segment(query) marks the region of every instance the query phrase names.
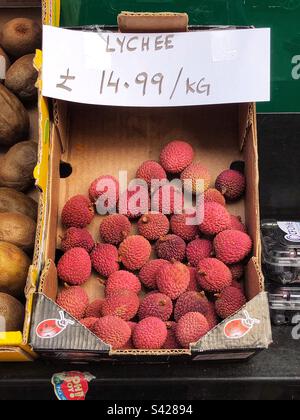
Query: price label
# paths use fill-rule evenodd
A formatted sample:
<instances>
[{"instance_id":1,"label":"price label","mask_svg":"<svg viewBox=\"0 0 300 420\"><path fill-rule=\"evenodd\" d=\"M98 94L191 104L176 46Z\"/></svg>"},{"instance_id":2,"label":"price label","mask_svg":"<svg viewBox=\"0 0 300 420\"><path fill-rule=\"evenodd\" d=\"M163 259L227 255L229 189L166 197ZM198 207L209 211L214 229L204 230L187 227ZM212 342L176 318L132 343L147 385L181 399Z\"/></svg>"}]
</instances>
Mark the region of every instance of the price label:
<instances>
[{"instance_id":1,"label":"price label","mask_svg":"<svg viewBox=\"0 0 300 420\"><path fill-rule=\"evenodd\" d=\"M170 34L121 34L117 33L77 31L45 26L44 31L43 58L43 96L75 102L98 105L152 107L184 106L269 101L270 97L270 29L208 30L195 32Z\"/></svg>"}]
</instances>

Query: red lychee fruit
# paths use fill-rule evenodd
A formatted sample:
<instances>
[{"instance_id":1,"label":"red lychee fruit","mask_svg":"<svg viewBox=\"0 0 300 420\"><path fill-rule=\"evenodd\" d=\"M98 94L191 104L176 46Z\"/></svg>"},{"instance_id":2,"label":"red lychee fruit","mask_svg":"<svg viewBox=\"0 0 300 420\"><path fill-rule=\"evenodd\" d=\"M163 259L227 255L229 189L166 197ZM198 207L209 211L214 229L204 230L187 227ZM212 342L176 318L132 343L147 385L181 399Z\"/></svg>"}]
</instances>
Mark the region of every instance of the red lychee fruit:
<instances>
[{"instance_id":1,"label":"red lychee fruit","mask_svg":"<svg viewBox=\"0 0 300 420\"><path fill-rule=\"evenodd\" d=\"M81 324L92 332L94 332L94 329L95 325L99 319L100 318L96 318L88 317L90 318L85 318L81 320L80 321Z\"/></svg>"},{"instance_id":2,"label":"red lychee fruit","mask_svg":"<svg viewBox=\"0 0 300 420\"><path fill-rule=\"evenodd\" d=\"M88 297L86 293L82 288L78 286L66 288L59 293L56 301L58 305L76 319L79 320L83 318L85 314L89 301Z\"/></svg>"},{"instance_id":3,"label":"red lychee fruit","mask_svg":"<svg viewBox=\"0 0 300 420\"><path fill-rule=\"evenodd\" d=\"M148 188L142 185L137 185L133 188L129 189L120 195L119 206L119 213L126 216L130 219L134 220L139 218L143 215L149 212L150 208L150 198Z\"/></svg>"},{"instance_id":4,"label":"red lychee fruit","mask_svg":"<svg viewBox=\"0 0 300 420\"><path fill-rule=\"evenodd\" d=\"M199 163L193 163L182 172L181 177L181 181L191 181L191 185L188 185L188 183L185 183L185 189L189 190L194 194L198 193L202 193L209 189L211 181L211 175L207 168L205 168L202 164L198 162ZM199 182L204 182L204 191L202 186Z\"/></svg>"},{"instance_id":5,"label":"red lychee fruit","mask_svg":"<svg viewBox=\"0 0 300 420\"><path fill-rule=\"evenodd\" d=\"M91 254L91 258L93 267L101 276L108 278L110 275L119 270L119 257L117 248L115 246L108 244L98 244L94 249Z\"/></svg>"},{"instance_id":6,"label":"red lychee fruit","mask_svg":"<svg viewBox=\"0 0 300 420\"><path fill-rule=\"evenodd\" d=\"M190 272L190 282L188 287L187 292L197 292L198 290L197 270L195 267L194 267L188 267Z\"/></svg>"},{"instance_id":7,"label":"red lychee fruit","mask_svg":"<svg viewBox=\"0 0 300 420\"><path fill-rule=\"evenodd\" d=\"M73 227L80 228L84 228L88 226L92 221L95 214L93 206L89 199L86 196L78 195L68 200L64 207L62 211L61 220L64 227L69 228Z\"/></svg>"},{"instance_id":8,"label":"red lychee fruit","mask_svg":"<svg viewBox=\"0 0 300 420\"><path fill-rule=\"evenodd\" d=\"M122 349L130 338L131 334L131 330L129 326L125 321L120 318L116 316L105 316L97 321L94 327L95 335L101 340L105 343L111 346L115 350Z\"/></svg>"},{"instance_id":9,"label":"red lychee fruit","mask_svg":"<svg viewBox=\"0 0 300 420\"><path fill-rule=\"evenodd\" d=\"M167 184L161 187L152 194L151 201L151 207L153 211L161 213L165 215L177 214L181 214L184 209L184 195L183 190L167 182Z\"/></svg>"},{"instance_id":10,"label":"red lychee fruit","mask_svg":"<svg viewBox=\"0 0 300 420\"><path fill-rule=\"evenodd\" d=\"M105 218L102 222L100 226L100 236L103 242L114 245L118 245L125 239L129 236L131 229L131 224L127 217L123 215L115 214L116 215L111 215Z\"/></svg>"},{"instance_id":11,"label":"red lychee fruit","mask_svg":"<svg viewBox=\"0 0 300 420\"><path fill-rule=\"evenodd\" d=\"M243 223L241 218L237 216L231 215L231 230L238 230L242 232L247 233L247 229L244 223Z\"/></svg>"},{"instance_id":12,"label":"red lychee fruit","mask_svg":"<svg viewBox=\"0 0 300 420\"><path fill-rule=\"evenodd\" d=\"M143 349L154 350L162 348L167 338L167 328L165 324L161 319L154 317L151 317L141 320L135 328L133 334L133 342L136 349Z\"/></svg>"},{"instance_id":13,"label":"red lychee fruit","mask_svg":"<svg viewBox=\"0 0 300 420\"><path fill-rule=\"evenodd\" d=\"M150 241L155 241L159 239L159 238L168 234L170 228L170 224L168 218L164 215L160 213L149 213L141 217L138 223L138 228L139 234L145 238Z\"/></svg>"},{"instance_id":14,"label":"red lychee fruit","mask_svg":"<svg viewBox=\"0 0 300 420\"><path fill-rule=\"evenodd\" d=\"M173 215L170 222L171 226L172 233L180 237L184 240L187 241L191 241L195 239L198 234L198 227L197 225L189 224L190 215L186 214L180 214L176 215Z\"/></svg>"},{"instance_id":15,"label":"red lychee fruit","mask_svg":"<svg viewBox=\"0 0 300 420\"><path fill-rule=\"evenodd\" d=\"M221 232L230 228L231 224L231 220L230 215L226 208L221 205L213 202L209 203L209 202L205 204L204 211L204 219L200 226L200 231L205 235L214 236Z\"/></svg>"},{"instance_id":16,"label":"red lychee fruit","mask_svg":"<svg viewBox=\"0 0 300 420\"><path fill-rule=\"evenodd\" d=\"M153 180L157 181L161 181L167 179L167 175L165 171L161 165L158 162L149 160L145 162L141 165L137 171L136 176L136 178L138 178L142 179L147 182L150 188Z\"/></svg>"},{"instance_id":17,"label":"red lychee fruit","mask_svg":"<svg viewBox=\"0 0 300 420\"><path fill-rule=\"evenodd\" d=\"M216 312L215 305L213 302L209 302L209 309L205 316L208 322L210 329L211 330L215 328L219 323L219 320Z\"/></svg>"},{"instance_id":18,"label":"red lychee fruit","mask_svg":"<svg viewBox=\"0 0 300 420\"><path fill-rule=\"evenodd\" d=\"M108 175L104 176L101 176L94 180L91 185L89 189L89 194L90 200L95 204L99 198L104 195L107 198L106 203L107 205L109 202L110 206L108 207L115 207L118 201L119 193L119 181L115 177Z\"/></svg>"},{"instance_id":19,"label":"red lychee fruit","mask_svg":"<svg viewBox=\"0 0 300 420\"><path fill-rule=\"evenodd\" d=\"M102 312L103 316L113 315L121 318L126 321L130 321L137 315L139 308L140 302L138 296L134 292L127 290L120 290L110 294L108 298L106 298L103 304L102 308Z\"/></svg>"},{"instance_id":20,"label":"red lychee fruit","mask_svg":"<svg viewBox=\"0 0 300 420\"><path fill-rule=\"evenodd\" d=\"M135 236L131 236L124 240L120 246L119 251L119 256L120 260L123 264L128 270L133 271L139 270L149 261L152 250L150 243L143 236L137 235Z\"/></svg>"},{"instance_id":21,"label":"red lychee fruit","mask_svg":"<svg viewBox=\"0 0 300 420\"><path fill-rule=\"evenodd\" d=\"M174 318L177 323L185 314L191 312L198 312L205 316L209 310L209 304L208 300L203 292L187 292L179 297L175 306L174 314Z\"/></svg>"},{"instance_id":22,"label":"red lychee fruit","mask_svg":"<svg viewBox=\"0 0 300 420\"><path fill-rule=\"evenodd\" d=\"M176 235L166 235L158 240L155 247L156 252L158 257L165 260L170 261L176 260L181 262L185 259L186 253L186 244L183 239Z\"/></svg>"},{"instance_id":23,"label":"red lychee fruit","mask_svg":"<svg viewBox=\"0 0 300 420\"><path fill-rule=\"evenodd\" d=\"M242 291L234 287L228 287L221 293L217 300L215 305L216 307L216 311L218 315L221 319L226 319L230 317L239 311L247 302L245 297Z\"/></svg>"},{"instance_id":24,"label":"red lychee fruit","mask_svg":"<svg viewBox=\"0 0 300 420\"><path fill-rule=\"evenodd\" d=\"M229 268L230 270L234 281L238 281L243 277L245 272L245 268L243 264L236 264L232 265L229 265Z\"/></svg>"},{"instance_id":25,"label":"red lychee fruit","mask_svg":"<svg viewBox=\"0 0 300 420\"><path fill-rule=\"evenodd\" d=\"M226 199L230 201L234 201L240 199L244 195L246 187L246 179L244 175L240 172L235 170L226 170L219 175L216 181L216 189L222 193Z\"/></svg>"},{"instance_id":26,"label":"red lychee fruit","mask_svg":"<svg viewBox=\"0 0 300 420\"><path fill-rule=\"evenodd\" d=\"M249 256L251 252L253 244L252 240L249 235L243 232L232 230L225 230L216 236L214 243L214 248L216 253L216 257L225 263L230 265L239 263Z\"/></svg>"},{"instance_id":27,"label":"red lychee fruit","mask_svg":"<svg viewBox=\"0 0 300 420\"><path fill-rule=\"evenodd\" d=\"M73 248L65 253L61 258L58 263L57 268L58 277L64 282L70 285L77 286L84 284L90 277L92 268L90 256L86 250L82 248Z\"/></svg>"},{"instance_id":28,"label":"red lychee fruit","mask_svg":"<svg viewBox=\"0 0 300 420\"><path fill-rule=\"evenodd\" d=\"M177 325L176 332L176 336L178 341L184 349L189 349L191 344L196 343L208 333L210 329L208 323L206 319L203 315L198 312L191 312L183 316L179 321Z\"/></svg>"},{"instance_id":29,"label":"red lychee fruit","mask_svg":"<svg viewBox=\"0 0 300 420\"><path fill-rule=\"evenodd\" d=\"M61 248L64 253L65 253L73 248L83 248L89 253L91 252L95 245L95 243L92 236L87 229L76 228L72 227L74 228L69 228L62 239L61 244Z\"/></svg>"},{"instance_id":30,"label":"red lychee fruit","mask_svg":"<svg viewBox=\"0 0 300 420\"><path fill-rule=\"evenodd\" d=\"M169 350L180 349L181 347L177 340L176 336L176 332L177 324L174 322L168 322L166 323L167 331L167 338L163 346L164 349Z\"/></svg>"},{"instance_id":31,"label":"red lychee fruit","mask_svg":"<svg viewBox=\"0 0 300 420\"><path fill-rule=\"evenodd\" d=\"M223 206L224 208L226 205L226 201L224 197L218 190L211 188L204 192L204 201L205 203L210 202L215 202Z\"/></svg>"},{"instance_id":32,"label":"red lychee fruit","mask_svg":"<svg viewBox=\"0 0 300 420\"><path fill-rule=\"evenodd\" d=\"M85 315L85 318L100 318L102 315L102 308L104 301L104 299L98 299L94 301L87 307Z\"/></svg>"},{"instance_id":33,"label":"red lychee fruit","mask_svg":"<svg viewBox=\"0 0 300 420\"><path fill-rule=\"evenodd\" d=\"M173 300L175 300L186 291L190 283L190 272L188 267L183 264L179 262L174 262L172 263L164 264L159 270L157 274L157 285L160 292L167 295Z\"/></svg>"},{"instance_id":34,"label":"red lychee fruit","mask_svg":"<svg viewBox=\"0 0 300 420\"><path fill-rule=\"evenodd\" d=\"M128 290L133 292L137 294L141 292L141 285L140 281L137 276L130 272L124 270L120 270L112 274L108 279L106 284L106 288L105 292L107 297L119 290Z\"/></svg>"},{"instance_id":35,"label":"red lychee fruit","mask_svg":"<svg viewBox=\"0 0 300 420\"><path fill-rule=\"evenodd\" d=\"M201 288L207 292L212 293L217 293L223 290L228 287L232 284L232 277L231 273L229 269L225 264L218 260L214 258L208 258L200 261L198 268L198 281Z\"/></svg>"},{"instance_id":36,"label":"red lychee fruit","mask_svg":"<svg viewBox=\"0 0 300 420\"><path fill-rule=\"evenodd\" d=\"M169 263L165 260L159 259L155 260L152 260L147 263L141 270L139 274L139 277L144 286L149 289L157 289L157 275L158 271L164 264Z\"/></svg>"},{"instance_id":37,"label":"red lychee fruit","mask_svg":"<svg viewBox=\"0 0 300 420\"><path fill-rule=\"evenodd\" d=\"M162 151L160 155L160 161L164 169L169 173L174 174L178 174L180 173L191 164L194 158L194 151L192 146L188 143L184 141L173 141L165 146Z\"/></svg>"},{"instance_id":38,"label":"red lychee fruit","mask_svg":"<svg viewBox=\"0 0 300 420\"><path fill-rule=\"evenodd\" d=\"M139 317L141 320L145 318L151 317L155 317L159 318L164 321L168 321L170 319L173 312L173 304L170 298L166 295L159 293L154 293L146 296L143 300L140 306L139 313Z\"/></svg>"},{"instance_id":39,"label":"red lychee fruit","mask_svg":"<svg viewBox=\"0 0 300 420\"><path fill-rule=\"evenodd\" d=\"M187 257L189 264L190 264L194 267L198 267L199 262L203 259L211 257L213 253L213 243L209 240L198 238L188 244L186 252Z\"/></svg>"}]
</instances>

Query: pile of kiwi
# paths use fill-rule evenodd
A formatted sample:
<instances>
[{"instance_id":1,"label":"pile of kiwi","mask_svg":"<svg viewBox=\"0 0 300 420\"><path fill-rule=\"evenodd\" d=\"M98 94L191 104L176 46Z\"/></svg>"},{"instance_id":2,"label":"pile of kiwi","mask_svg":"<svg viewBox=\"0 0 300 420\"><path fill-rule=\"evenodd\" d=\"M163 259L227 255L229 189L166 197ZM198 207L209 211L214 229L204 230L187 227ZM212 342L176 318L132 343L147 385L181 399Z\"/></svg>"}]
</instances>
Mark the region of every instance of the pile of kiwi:
<instances>
[{"instance_id":1,"label":"pile of kiwi","mask_svg":"<svg viewBox=\"0 0 300 420\"><path fill-rule=\"evenodd\" d=\"M38 75L33 63L36 49L41 48L42 38L42 30L40 24L30 19L24 18L17 18L6 23L0 30L0 77L6 76L0 81L0 332L19 331L23 328L25 310L24 306L25 300L24 291L34 249L38 206L36 201L31 197L34 184L33 172L37 162L38 154L37 139L30 138L30 114L37 106L37 90L36 86Z\"/></svg>"}]
</instances>

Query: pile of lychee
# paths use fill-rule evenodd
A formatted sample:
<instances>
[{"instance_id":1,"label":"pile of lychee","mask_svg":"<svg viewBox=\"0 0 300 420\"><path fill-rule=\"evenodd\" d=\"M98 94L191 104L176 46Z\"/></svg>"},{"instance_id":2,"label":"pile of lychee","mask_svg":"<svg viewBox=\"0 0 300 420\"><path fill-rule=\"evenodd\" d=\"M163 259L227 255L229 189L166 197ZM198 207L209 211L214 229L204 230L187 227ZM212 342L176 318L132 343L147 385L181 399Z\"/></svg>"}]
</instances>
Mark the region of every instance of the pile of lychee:
<instances>
[{"instance_id":1,"label":"pile of lychee","mask_svg":"<svg viewBox=\"0 0 300 420\"><path fill-rule=\"evenodd\" d=\"M96 189L99 179L109 179L114 181L119 193L119 181L111 176L102 176L91 184L88 197L80 195L71 198L64 206L61 218L63 226L67 229L61 243L61 248L64 253L57 265L58 276L64 285L57 298L57 304L78 320L95 335L114 349L188 349L192 343L196 343L221 321L235 314L246 304L243 283L245 268L252 250L252 241L241 219L229 213L225 204L241 199L246 190L246 180L242 168L234 166L219 175L212 189L210 171L199 162L194 162L195 153L191 145L183 141L173 141L163 148L159 162L151 161L144 162L137 171L137 178L144 179L149 186L153 179L163 180L179 175L182 180L189 179L196 185L197 180L204 180L205 190L204 221L199 225L187 224L188 213L178 214L171 196L171 215L150 211L145 214L113 214L101 219L98 238L93 238L87 228L96 215L95 204L104 191ZM90 277L93 269L105 283L105 298L91 302L82 286Z\"/></svg>"}]
</instances>

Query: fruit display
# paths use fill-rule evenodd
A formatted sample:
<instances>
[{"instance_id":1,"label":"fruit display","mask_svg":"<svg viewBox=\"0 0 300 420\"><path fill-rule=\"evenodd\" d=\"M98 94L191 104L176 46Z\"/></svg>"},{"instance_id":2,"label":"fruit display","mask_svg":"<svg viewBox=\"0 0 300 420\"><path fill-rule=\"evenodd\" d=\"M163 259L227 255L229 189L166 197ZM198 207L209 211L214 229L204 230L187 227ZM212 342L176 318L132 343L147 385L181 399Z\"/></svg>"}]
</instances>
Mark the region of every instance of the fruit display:
<instances>
[{"instance_id":1,"label":"fruit display","mask_svg":"<svg viewBox=\"0 0 300 420\"><path fill-rule=\"evenodd\" d=\"M161 350L188 349L226 318L238 312L247 303L243 283L245 268L251 256L253 244L241 217L232 214L231 202L241 198L247 187L242 173L223 172L214 186L212 172L199 161L194 162L196 154L192 146L183 140L170 143L164 147L158 160L143 161L134 172L142 184L134 190L122 191L118 180L113 175L101 175L76 196L70 197L63 206L60 220L63 231L58 245L63 253L57 264L58 277L61 281L57 304L71 315L100 339L115 350ZM199 181L204 181L203 200L204 204L203 219L191 223L193 212L183 207L183 192L167 182L174 179L174 175L189 183L194 195ZM138 216L128 208L121 212L123 197L125 202L149 200L143 213ZM101 296L90 298L84 285L95 275L103 288ZM168 190L169 212L164 213L163 193ZM117 210L113 211L107 205L114 193ZM104 204L108 214L100 216L99 203ZM162 182L156 191L151 190L156 181ZM152 210L156 203L160 211Z\"/></svg>"},{"instance_id":2,"label":"fruit display","mask_svg":"<svg viewBox=\"0 0 300 420\"><path fill-rule=\"evenodd\" d=\"M38 158L38 147L35 129L31 124L33 113L37 114L37 90L36 85L38 74L33 64L36 49L41 47L42 33L41 27L36 21L26 18L16 18L5 23L0 29L0 58L4 58L6 65L5 79L0 82L0 138L1 154L0 177L0 319L5 321L0 323L0 332L22 331L25 313L24 305L25 301L24 291L33 255L38 215L38 205L35 199L33 174Z\"/></svg>"}]
</instances>

